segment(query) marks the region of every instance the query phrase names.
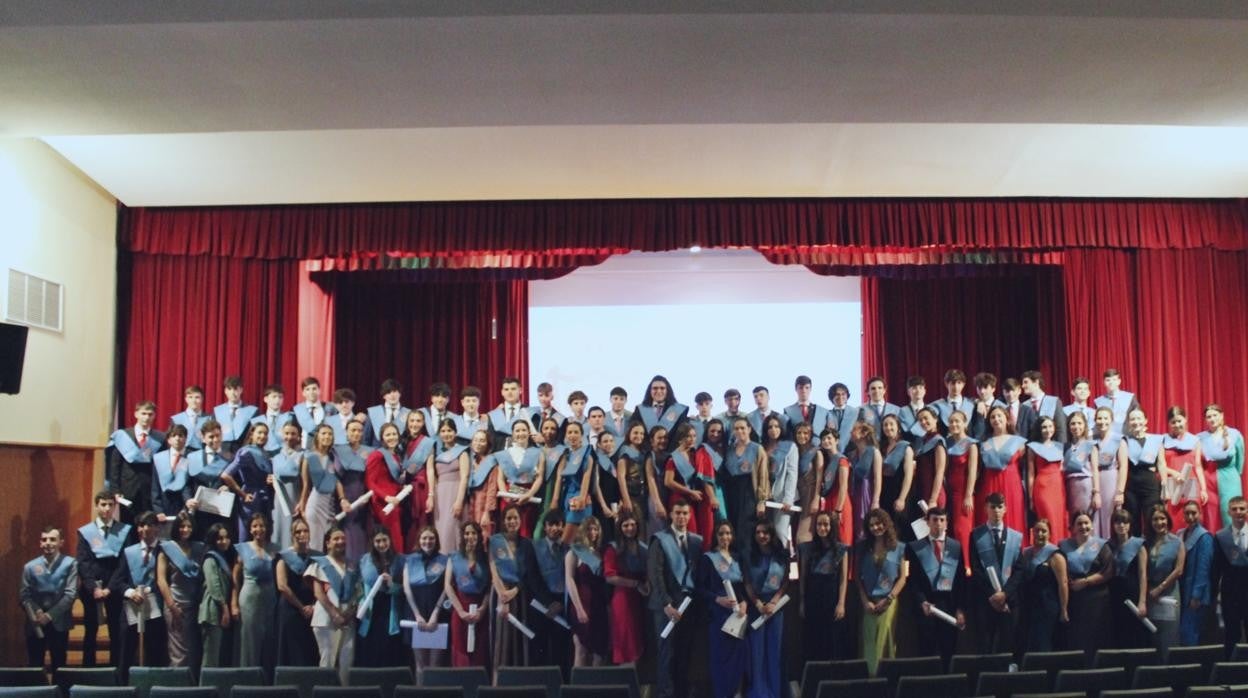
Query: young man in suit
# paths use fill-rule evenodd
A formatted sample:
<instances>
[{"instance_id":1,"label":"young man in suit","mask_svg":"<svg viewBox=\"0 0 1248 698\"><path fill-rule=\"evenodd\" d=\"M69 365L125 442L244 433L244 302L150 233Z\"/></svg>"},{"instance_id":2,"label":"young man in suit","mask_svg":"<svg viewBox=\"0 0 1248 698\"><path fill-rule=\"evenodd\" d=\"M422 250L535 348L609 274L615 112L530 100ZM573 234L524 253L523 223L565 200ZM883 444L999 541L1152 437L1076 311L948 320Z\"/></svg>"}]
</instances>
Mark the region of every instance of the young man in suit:
<instances>
[{"instance_id":1,"label":"young man in suit","mask_svg":"<svg viewBox=\"0 0 1248 698\"><path fill-rule=\"evenodd\" d=\"M387 423L395 424L399 428L401 434L405 429L406 421L411 409L401 404L402 386L398 381L392 378L388 378L380 385L380 391L383 402L368 408L366 412L369 427L366 433L366 445L377 446L380 442L380 430ZM344 425L342 445L346 443Z\"/></svg>"},{"instance_id":2,"label":"young man in suit","mask_svg":"<svg viewBox=\"0 0 1248 698\"><path fill-rule=\"evenodd\" d=\"M302 441L305 448L311 447L314 433L319 425L325 422L329 415L335 411L333 405L321 400L321 387L319 381L316 377L309 376L302 381L301 389L304 400L295 405L293 411L294 417L302 432Z\"/></svg>"},{"instance_id":3,"label":"young man in suit","mask_svg":"<svg viewBox=\"0 0 1248 698\"><path fill-rule=\"evenodd\" d=\"M437 438L439 426L441 421L449 418L453 419L455 415L449 411L450 388L447 383L439 381L432 384L429 390L429 405L419 408L425 418L426 430L429 436Z\"/></svg>"},{"instance_id":4,"label":"young man in suit","mask_svg":"<svg viewBox=\"0 0 1248 698\"><path fill-rule=\"evenodd\" d=\"M335 407L334 413L330 415L326 421L333 429L335 437L334 442L335 446L348 444L347 429L353 423L359 423L366 426L366 433L371 433L370 419L366 413L355 413L354 408L357 398L356 394L351 388L339 388L334 391L331 399ZM402 427L402 421L396 425Z\"/></svg>"},{"instance_id":5,"label":"young man in suit","mask_svg":"<svg viewBox=\"0 0 1248 698\"><path fill-rule=\"evenodd\" d=\"M1006 507L1005 497L1000 492L991 492L986 499L987 522L971 530L969 551L970 577L967 592L967 606L973 617L971 624L975 650L982 654L1013 652L1017 604L1011 607L1009 594L1018 584L1010 584L1014 565L1021 553L1024 539L1023 533L1009 528L1004 523ZM1000 590L993 583L994 573Z\"/></svg>"},{"instance_id":6,"label":"young man in suit","mask_svg":"<svg viewBox=\"0 0 1248 698\"><path fill-rule=\"evenodd\" d=\"M1103 374L1103 381L1105 388L1105 394L1096 398L1093 405L1097 408L1109 407L1113 413L1112 429L1115 433L1122 434L1127 417L1131 412L1139 407L1138 398L1132 393L1121 389L1121 376L1117 368L1107 368Z\"/></svg>"},{"instance_id":7,"label":"young man in suit","mask_svg":"<svg viewBox=\"0 0 1248 698\"><path fill-rule=\"evenodd\" d=\"M1046 395L1043 389L1043 377L1039 371L1030 370L1022 373L1021 386L1025 398L1020 407L1018 420L1016 424L1016 433L1032 441L1041 441L1039 426L1041 417L1049 417L1054 421L1055 429L1053 440L1063 444L1067 441L1066 426L1066 416L1061 402L1056 396Z\"/></svg>"},{"instance_id":8,"label":"young man in suit","mask_svg":"<svg viewBox=\"0 0 1248 698\"><path fill-rule=\"evenodd\" d=\"M913 583L909 585L918 607L920 652L924 655L939 655L947 665L956 648L959 630L965 628L963 579L965 580L962 551L959 541L954 537L947 535L947 511L940 507L932 507L927 511L926 518L930 533L927 537L907 544ZM937 610L956 619L956 627L936 615Z\"/></svg>"},{"instance_id":9,"label":"young man in suit","mask_svg":"<svg viewBox=\"0 0 1248 698\"><path fill-rule=\"evenodd\" d=\"M800 423L806 423L811 424L816 438L829 423L829 415L826 408L811 401L812 381L807 375L799 375L795 380L796 402L784 408L783 414L787 424L786 434L788 438L792 438L793 429Z\"/></svg>"},{"instance_id":10,"label":"young man in suit","mask_svg":"<svg viewBox=\"0 0 1248 698\"><path fill-rule=\"evenodd\" d=\"M84 667L96 667L98 627L106 618L112 648L110 652L111 664L116 666L120 657L120 642L122 607L121 597L112 593L109 585L120 563L122 552L131 541L131 527L113 519L116 506L115 493L106 489L95 493L93 500L95 515L93 520L79 528L76 555L84 612L82 653Z\"/></svg>"},{"instance_id":11,"label":"young man in suit","mask_svg":"<svg viewBox=\"0 0 1248 698\"><path fill-rule=\"evenodd\" d=\"M628 394L626 390L618 385L610 390L610 400L611 408L607 415L606 428L615 435L618 443L622 443L628 432L633 413L626 409Z\"/></svg>"},{"instance_id":12,"label":"young man in suit","mask_svg":"<svg viewBox=\"0 0 1248 698\"><path fill-rule=\"evenodd\" d=\"M931 404L938 412L940 418L942 434L947 434L949 419L954 411L962 412L967 418L967 423L970 424L974 408L969 400L962 394L966 384L966 374L959 369L950 369L945 373L943 381L946 388L946 396Z\"/></svg>"},{"instance_id":13,"label":"young man in suit","mask_svg":"<svg viewBox=\"0 0 1248 698\"><path fill-rule=\"evenodd\" d=\"M973 379L976 395L968 431L969 435L979 441L983 441L990 433L990 428L987 422L987 416L992 407L1006 405L995 397L995 393L997 386L997 378L993 373L982 372L975 375Z\"/></svg>"},{"instance_id":14,"label":"young man in suit","mask_svg":"<svg viewBox=\"0 0 1248 698\"><path fill-rule=\"evenodd\" d=\"M284 401L284 390L282 386L277 384L270 384L264 389L263 400L265 407L264 413L252 418L251 423L255 424L263 422L268 428L268 437L264 450L271 455L281 449L282 445L281 431L285 424L292 422L295 418L293 414L283 409Z\"/></svg>"},{"instance_id":15,"label":"young man in suit","mask_svg":"<svg viewBox=\"0 0 1248 698\"><path fill-rule=\"evenodd\" d=\"M901 409L896 405L886 401L887 389L885 381L882 376L871 376L866 383L868 400L863 405L860 411L860 420L872 426L878 438L881 432L881 423L883 418L891 414L898 415Z\"/></svg>"},{"instance_id":16,"label":"young man in suit","mask_svg":"<svg viewBox=\"0 0 1248 698\"><path fill-rule=\"evenodd\" d=\"M461 413L453 416L457 427L457 437L465 443L469 443L477 431L488 430L488 418L480 412L481 390L475 386L466 386L461 391ZM540 431L540 425L534 431Z\"/></svg>"},{"instance_id":17,"label":"young man in suit","mask_svg":"<svg viewBox=\"0 0 1248 698\"><path fill-rule=\"evenodd\" d=\"M566 589L565 558L569 547L562 542L565 521L562 510L553 509L544 517L543 528L544 537L533 542L536 565L530 565L525 572L525 586L536 602L542 604L547 610L545 615L533 614L538 627L533 628L539 635L530 646L534 665L559 666L566 680L569 674L572 658L570 628L567 624L564 602Z\"/></svg>"},{"instance_id":18,"label":"young man in suit","mask_svg":"<svg viewBox=\"0 0 1248 698\"><path fill-rule=\"evenodd\" d=\"M121 660L118 664L123 681L127 679L128 671L139 659L139 644L140 639L138 621L140 614L144 619L143 652L143 666L167 667L167 637L160 594L156 586L155 573L158 555L158 541L159 521L155 513L148 511L140 514L136 523L139 541L124 549L120 563L108 584L112 594L125 599L124 618L119 625L124 629L118 639L121 647Z\"/></svg>"},{"instance_id":19,"label":"young man in suit","mask_svg":"<svg viewBox=\"0 0 1248 698\"><path fill-rule=\"evenodd\" d=\"M652 538L648 553L647 576L651 591L647 602L652 614L655 632L660 634L669 621L675 621L674 629L667 638L657 637L656 694L659 698L690 695L690 671L687 660L697 633L705 629L696 616L700 603L691 603L682 614L679 610L682 600L695 594L696 567L701 556L703 539L688 530L691 508L687 501L677 499L669 510L670 524L668 528L655 534ZM677 653L682 654L682 661L676 662Z\"/></svg>"},{"instance_id":20,"label":"young man in suit","mask_svg":"<svg viewBox=\"0 0 1248 698\"><path fill-rule=\"evenodd\" d=\"M924 376L912 376L907 379L906 387L909 400L908 404L901 407L898 414L904 436L916 449L924 436L922 428L919 424L918 416L920 411L925 407L926 385Z\"/></svg>"},{"instance_id":21,"label":"young man in suit","mask_svg":"<svg viewBox=\"0 0 1248 698\"><path fill-rule=\"evenodd\" d=\"M831 402L831 406L828 411L827 425L836 429L841 439L841 443L846 444L850 442L853 426L860 418L860 412L859 408L849 405L851 394L847 385L838 381L829 388L828 395ZM818 439L824 425L814 425L814 438Z\"/></svg>"},{"instance_id":22,"label":"young man in suit","mask_svg":"<svg viewBox=\"0 0 1248 698\"><path fill-rule=\"evenodd\" d=\"M50 654L50 664L53 674L66 663L69 631L72 625L72 606L78 592L79 582L77 561L61 552L63 542L60 530L52 525L43 528L40 537L40 556L26 563L23 569L19 586L19 599L27 618L26 637L28 666L43 668L45 651Z\"/></svg>"},{"instance_id":23,"label":"young man in suit","mask_svg":"<svg viewBox=\"0 0 1248 698\"><path fill-rule=\"evenodd\" d=\"M746 415L749 421L755 437L761 441L762 437L763 424L767 417L774 415L778 417L781 423L782 431L788 429L788 423L785 415L770 408L769 401L769 389L765 386L755 386L752 393L757 408Z\"/></svg>"},{"instance_id":24,"label":"young man in suit","mask_svg":"<svg viewBox=\"0 0 1248 698\"><path fill-rule=\"evenodd\" d=\"M510 440L512 425L516 419L532 420L532 410L521 403L522 387L519 378L509 376L502 379L500 391L503 403L488 413L489 429L492 436L492 447L495 451L504 449Z\"/></svg>"},{"instance_id":25,"label":"young man in suit","mask_svg":"<svg viewBox=\"0 0 1248 698\"><path fill-rule=\"evenodd\" d=\"M706 429L710 422L716 419L711 415L713 400L710 394L704 391L698 393L695 397L695 405L697 413L688 419L690 424L694 430L697 444L701 444L705 437ZM620 439L617 435L617 443L621 443Z\"/></svg>"},{"instance_id":26,"label":"young man in suit","mask_svg":"<svg viewBox=\"0 0 1248 698\"><path fill-rule=\"evenodd\" d=\"M184 398L187 409L172 416L170 426L180 424L187 430L188 438L187 446L193 450L198 449L201 445L199 441L199 432L202 425L210 416L203 412L204 391L199 385L189 385L184 392Z\"/></svg>"},{"instance_id":27,"label":"young man in suit","mask_svg":"<svg viewBox=\"0 0 1248 698\"><path fill-rule=\"evenodd\" d=\"M1248 500L1241 496L1235 496L1228 501L1228 510L1232 523L1218 531L1214 537L1214 552L1212 570L1212 587L1218 592L1224 628L1224 645L1226 659L1230 659L1237 644L1248 627Z\"/></svg>"},{"instance_id":28,"label":"young man in suit","mask_svg":"<svg viewBox=\"0 0 1248 698\"><path fill-rule=\"evenodd\" d=\"M255 405L248 405L243 402L243 384L240 376L227 376L224 381L223 388L226 399L224 403L217 405L213 408L213 416L216 422L221 425L222 439L226 450L232 453L238 449L252 419L256 416L258 409ZM202 423L198 431L202 432Z\"/></svg>"},{"instance_id":29,"label":"young man in suit","mask_svg":"<svg viewBox=\"0 0 1248 698\"><path fill-rule=\"evenodd\" d=\"M105 488L113 490L130 502L130 506L122 506L121 519L128 523L133 522L136 513L151 510L151 484L153 476L153 458L155 453L164 449L166 435L153 429L156 406L152 401L142 401L135 405L134 417L136 421L132 427L115 431L111 436L105 454L106 469Z\"/></svg>"}]
</instances>

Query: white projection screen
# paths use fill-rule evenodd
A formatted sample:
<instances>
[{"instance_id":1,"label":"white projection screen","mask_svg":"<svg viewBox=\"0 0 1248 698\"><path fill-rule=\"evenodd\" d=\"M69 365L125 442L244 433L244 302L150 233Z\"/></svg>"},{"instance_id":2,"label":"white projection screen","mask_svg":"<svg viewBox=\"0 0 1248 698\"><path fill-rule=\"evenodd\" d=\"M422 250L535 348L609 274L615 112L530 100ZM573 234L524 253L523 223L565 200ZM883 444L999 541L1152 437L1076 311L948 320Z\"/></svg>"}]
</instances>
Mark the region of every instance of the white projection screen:
<instances>
[{"instance_id":1,"label":"white projection screen","mask_svg":"<svg viewBox=\"0 0 1248 698\"><path fill-rule=\"evenodd\" d=\"M794 378L804 373L813 379L813 399L826 404L829 385L840 381L850 386L853 404L861 401L862 372L860 283L857 277L821 277L798 265L773 265L753 250L685 251L615 255L599 266L582 268L559 279L530 282L529 339L530 371L526 388L531 404L536 404L536 386L549 381L555 388L555 407L567 414L567 394L576 389L587 393L590 404L609 408L609 390L618 384L629 392L629 406L639 403L650 378L657 373L668 377L679 400L692 408L695 394L703 390L713 395L715 413L724 410L722 395L729 388L737 388L743 394L742 409L754 410L751 389L758 384L769 387L774 410L794 402Z\"/></svg>"}]
</instances>

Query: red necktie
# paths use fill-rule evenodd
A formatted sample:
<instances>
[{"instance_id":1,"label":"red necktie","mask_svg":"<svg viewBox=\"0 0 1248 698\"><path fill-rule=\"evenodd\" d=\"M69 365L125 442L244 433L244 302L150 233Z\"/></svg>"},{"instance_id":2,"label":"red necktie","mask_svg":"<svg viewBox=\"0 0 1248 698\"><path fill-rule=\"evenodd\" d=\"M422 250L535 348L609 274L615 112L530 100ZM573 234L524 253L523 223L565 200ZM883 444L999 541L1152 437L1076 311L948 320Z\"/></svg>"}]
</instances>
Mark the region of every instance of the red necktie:
<instances>
[{"instance_id":1,"label":"red necktie","mask_svg":"<svg viewBox=\"0 0 1248 698\"><path fill-rule=\"evenodd\" d=\"M935 550L935 554L938 562L938 564L943 562L943 541L939 540L934 540L933 542Z\"/></svg>"},{"instance_id":2,"label":"red necktie","mask_svg":"<svg viewBox=\"0 0 1248 698\"><path fill-rule=\"evenodd\" d=\"M802 405L801 409L803 418L803 421L808 422L810 421L809 412L809 405Z\"/></svg>"},{"instance_id":3,"label":"red necktie","mask_svg":"<svg viewBox=\"0 0 1248 698\"><path fill-rule=\"evenodd\" d=\"M1039 403L1040 403L1039 399L1033 399L1032 403L1033 411L1037 412L1038 414L1039 408Z\"/></svg>"},{"instance_id":4,"label":"red necktie","mask_svg":"<svg viewBox=\"0 0 1248 698\"><path fill-rule=\"evenodd\" d=\"M170 464L171 472L175 472L180 458L178 452L172 452L170 459Z\"/></svg>"},{"instance_id":5,"label":"red necktie","mask_svg":"<svg viewBox=\"0 0 1248 698\"><path fill-rule=\"evenodd\" d=\"M140 433L138 439L138 445L140 449L145 448L147 442L148 436L146 433Z\"/></svg>"}]
</instances>

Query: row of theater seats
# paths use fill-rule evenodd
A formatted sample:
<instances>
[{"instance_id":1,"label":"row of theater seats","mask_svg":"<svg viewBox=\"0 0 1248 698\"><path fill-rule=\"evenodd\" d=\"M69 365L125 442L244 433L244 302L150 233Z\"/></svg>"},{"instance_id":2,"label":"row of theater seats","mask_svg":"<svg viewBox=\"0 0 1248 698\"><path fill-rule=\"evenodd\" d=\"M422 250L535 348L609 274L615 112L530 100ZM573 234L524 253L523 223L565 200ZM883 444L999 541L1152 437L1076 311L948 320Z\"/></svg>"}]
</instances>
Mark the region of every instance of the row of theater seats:
<instances>
[{"instance_id":1,"label":"row of theater seats","mask_svg":"<svg viewBox=\"0 0 1248 698\"><path fill-rule=\"evenodd\" d=\"M1110 698L1145 697L1180 698L1189 695L1248 695L1248 645L1238 646L1230 662L1223 662L1226 653L1221 645L1174 648L1164 657L1154 649L1100 650L1091 660L1080 651L1033 653L1024 656L1019 664L1011 654L979 655L955 655L947 668L939 657L882 659L873 677L865 660L806 663L801 680L790 684L794 698L1015 698L1022 696L1053 698L1072 698L1079 696Z\"/></svg>"},{"instance_id":2,"label":"row of theater seats","mask_svg":"<svg viewBox=\"0 0 1248 698\"><path fill-rule=\"evenodd\" d=\"M452 669L446 668L427 669L421 674L420 685L415 685L409 667L351 668L345 685L341 684L337 670L312 667L276 667L271 682L260 667L203 668L197 681L188 668L131 668L127 687L119 685L119 675L112 668L94 669L64 668L57 672L51 687L41 669L0 669L0 698L79 698L298 698L551 698L643 698L635 667L625 666L573 668L570 684L565 685L559 667L511 667L500 669L497 686L490 685L489 675L481 668Z\"/></svg>"}]
</instances>

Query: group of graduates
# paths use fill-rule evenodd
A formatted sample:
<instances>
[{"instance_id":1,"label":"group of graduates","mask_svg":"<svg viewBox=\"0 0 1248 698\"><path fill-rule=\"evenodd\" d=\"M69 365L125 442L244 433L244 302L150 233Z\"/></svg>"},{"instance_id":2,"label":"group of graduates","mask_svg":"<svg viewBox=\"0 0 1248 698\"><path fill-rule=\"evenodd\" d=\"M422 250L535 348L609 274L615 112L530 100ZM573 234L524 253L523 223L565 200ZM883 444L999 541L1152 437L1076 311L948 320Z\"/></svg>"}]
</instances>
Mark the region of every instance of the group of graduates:
<instances>
[{"instance_id":1,"label":"group of graduates","mask_svg":"<svg viewBox=\"0 0 1248 698\"><path fill-rule=\"evenodd\" d=\"M21 586L31 664L63 664L74 599L84 603L84 665L95 665L97 627L108 622L114 663L185 666L318 664L345 672L351 666L481 666L652 663L659 696L686 695L692 678L707 677L714 696L782 695L786 620L799 624L803 659L866 657L871 665L897 653L899 623L917 629L918 652L950 657L956 648L989 653L1199 642L1218 599L1228 652L1248 622L1248 505L1242 497L1244 438L1224 423L1218 405L1205 407L1206 431L1190 435L1182 407L1169 409L1167 434L1152 434L1138 403L1111 368L1104 373L1105 393L1091 402L1089 381L1076 379L1069 405L1046 393L1038 371L1002 381L985 372L974 376L975 397L965 397L966 375L955 369L945 373L945 396L929 405L922 378L907 381L908 405L888 404L884 379L870 378L865 403L851 407L848 386L833 384L826 407L811 401L811 379L795 379L796 402L776 411L765 386L753 388L754 411L742 411L739 390L724 393L726 411L712 415L712 396L699 392L693 410L679 402L666 378L655 376L633 410L622 387L611 390L609 408L593 406L579 390L569 394L567 416L555 409L553 386L538 385L538 406L523 405L520 380L503 379L500 404L483 414L479 388L462 388L459 414L449 411L450 386L435 383L424 408L406 408L398 382L384 381L379 404L357 413L353 390L339 389L324 403L315 377L302 381L302 401L286 412L282 387L266 386L262 408L245 404L239 379L225 380L225 402L207 411L199 386L185 389L186 408L158 432L152 402L136 404L134 425L114 432L106 452L106 488L94 496L94 520L79 528L76 556L61 554L63 532L49 526L40 537L41 556L25 565Z\"/></svg>"}]
</instances>

